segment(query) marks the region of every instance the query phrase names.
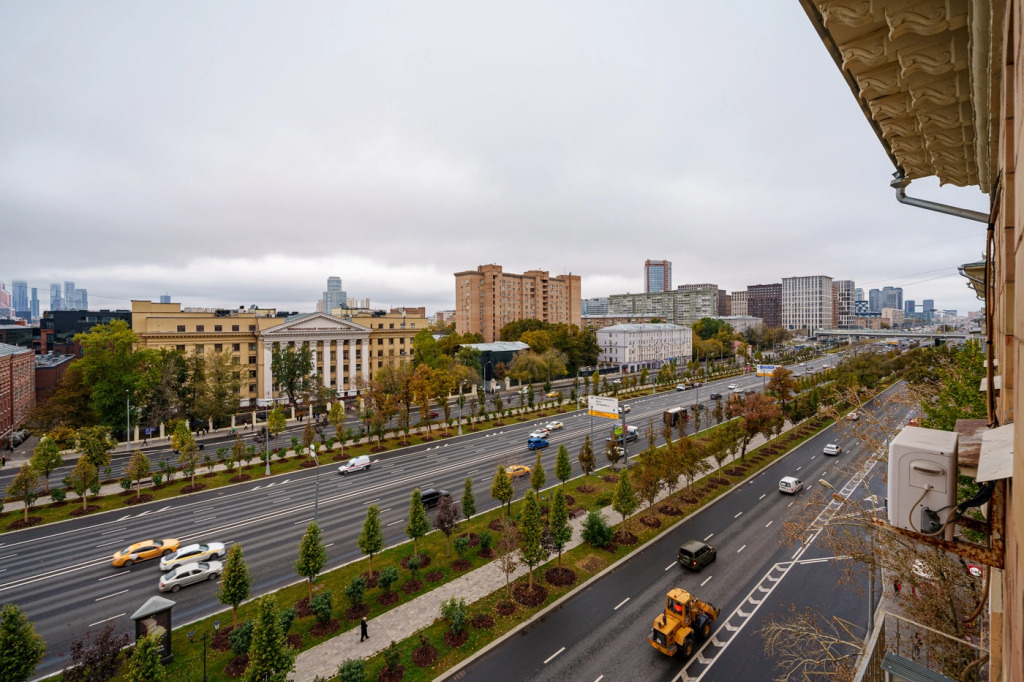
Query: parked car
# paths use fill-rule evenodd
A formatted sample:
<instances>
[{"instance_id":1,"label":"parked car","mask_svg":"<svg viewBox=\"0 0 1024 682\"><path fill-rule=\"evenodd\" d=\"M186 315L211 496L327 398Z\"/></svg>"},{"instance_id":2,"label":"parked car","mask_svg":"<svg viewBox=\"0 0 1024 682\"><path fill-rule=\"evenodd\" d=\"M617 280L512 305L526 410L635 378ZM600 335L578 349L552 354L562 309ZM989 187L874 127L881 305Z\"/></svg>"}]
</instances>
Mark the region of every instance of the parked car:
<instances>
[{"instance_id":1,"label":"parked car","mask_svg":"<svg viewBox=\"0 0 1024 682\"><path fill-rule=\"evenodd\" d=\"M531 437L528 441L528 448L531 450L541 449L549 446L549 442L545 439L540 437Z\"/></svg>"},{"instance_id":2,"label":"parked car","mask_svg":"<svg viewBox=\"0 0 1024 682\"><path fill-rule=\"evenodd\" d=\"M171 554L179 548L181 542L177 539L165 539L159 540L151 539L135 543L114 554L112 564L116 567L129 567L140 561L152 559Z\"/></svg>"},{"instance_id":3,"label":"parked car","mask_svg":"<svg viewBox=\"0 0 1024 682\"><path fill-rule=\"evenodd\" d=\"M223 571L223 564L217 560L208 562L194 562L184 564L163 575L159 582L159 591L164 592L177 592L181 587L208 580L216 580Z\"/></svg>"},{"instance_id":4,"label":"parked car","mask_svg":"<svg viewBox=\"0 0 1024 682\"><path fill-rule=\"evenodd\" d=\"M221 558L226 554L225 544L218 542L212 542L203 544L191 544L180 548L176 551L161 558L160 563L160 570L167 571L184 564Z\"/></svg>"},{"instance_id":5,"label":"parked car","mask_svg":"<svg viewBox=\"0 0 1024 682\"><path fill-rule=\"evenodd\" d=\"M824 446L823 453L826 455L836 455L840 454L841 450L841 446L837 444L831 443Z\"/></svg>"},{"instance_id":6,"label":"parked car","mask_svg":"<svg viewBox=\"0 0 1024 682\"><path fill-rule=\"evenodd\" d=\"M534 431L530 433L529 437L532 438L546 439L549 435L549 431L545 428L539 428Z\"/></svg>"},{"instance_id":7,"label":"parked car","mask_svg":"<svg viewBox=\"0 0 1024 682\"><path fill-rule=\"evenodd\" d=\"M559 421L553 421L547 423L544 428L550 431L562 429L563 427L563 423Z\"/></svg>"},{"instance_id":8,"label":"parked car","mask_svg":"<svg viewBox=\"0 0 1024 682\"><path fill-rule=\"evenodd\" d=\"M444 497L450 497L449 491L442 489L426 488L421 491L421 504L428 509L438 505L441 498Z\"/></svg>"},{"instance_id":9,"label":"parked car","mask_svg":"<svg viewBox=\"0 0 1024 682\"><path fill-rule=\"evenodd\" d=\"M531 470L529 466L515 464L517 465L511 465L506 467L506 473L513 478L518 478L531 475Z\"/></svg>"},{"instance_id":10,"label":"parked car","mask_svg":"<svg viewBox=\"0 0 1024 682\"><path fill-rule=\"evenodd\" d=\"M339 475L346 475L351 472L363 469L370 469L371 463L369 456L364 455L351 458L349 461L339 466L338 471Z\"/></svg>"},{"instance_id":11,"label":"parked car","mask_svg":"<svg viewBox=\"0 0 1024 682\"><path fill-rule=\"evenodd\" d=\"M677 557L680 566L699 573L705 566L715 561L717 557L717 549L705 542L694 540L690 540L680 546Z\"/></svg>"},{"instance_id":12,"label":"parked car","mask_svg":"<svg viewBox=\"0 0 1024 682\"><path fill-rule=\"evenodd\" d=\"M802 489L802 482L797 478L790 476L784 476L779 483L779 489L780 493L795 495L798 491Z\"/></svg>"}]
</instances>

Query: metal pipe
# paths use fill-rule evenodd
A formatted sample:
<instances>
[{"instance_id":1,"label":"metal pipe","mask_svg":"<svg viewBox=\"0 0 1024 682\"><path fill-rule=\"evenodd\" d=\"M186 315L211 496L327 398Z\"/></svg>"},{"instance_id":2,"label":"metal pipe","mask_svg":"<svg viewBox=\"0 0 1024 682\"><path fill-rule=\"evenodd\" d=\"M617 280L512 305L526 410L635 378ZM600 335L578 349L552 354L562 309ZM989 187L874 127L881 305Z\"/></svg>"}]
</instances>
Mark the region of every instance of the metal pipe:
<instances>
[{"instance_id":1,"label":"metal pipe","mask_svg":"<svg viewBox=\"0 0 1024 682\"><path fill-rule=\"evenodd\" d=\"M897 171L889 185L895 189L897 200L901 203L958 217L989 224L989 215L980 212L907 196L905 190L911 181L904 176L902 172Z\"/></svg>"}]
</instances>

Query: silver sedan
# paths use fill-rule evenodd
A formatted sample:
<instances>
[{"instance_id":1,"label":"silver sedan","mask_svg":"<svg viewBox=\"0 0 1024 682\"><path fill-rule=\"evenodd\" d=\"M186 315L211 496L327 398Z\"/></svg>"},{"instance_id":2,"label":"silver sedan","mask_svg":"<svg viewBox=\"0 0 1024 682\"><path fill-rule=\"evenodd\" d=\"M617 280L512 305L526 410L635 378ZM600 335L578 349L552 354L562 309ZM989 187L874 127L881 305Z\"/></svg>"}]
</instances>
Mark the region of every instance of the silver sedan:
<instances>
[{"instance_id":1,"label":"silver sedan","mask_svg":"<svg viewBox=\"0 0 1024 682\"><path fill-rule=\"evenodd\" d=\"M181 587L208 580L216 580L223 571L223 564L217 560L208 562L195 562L182 565L165 574L159 581L159 591L164 592L177 592Z\"/></svg>"},{"instance_id":2,"label":"silver sedan","mask_svg":"<svg viewBox=\"0 0 1024 682\"><path fill-rule=\"evenodd\" d=\"M181 547L173 553L162 557L160 563L160 570L167 571L184 564L221 558L226 554L225 544L218 542L211 542L202 544L192 544Z\"/></svg>"}]
</instances>

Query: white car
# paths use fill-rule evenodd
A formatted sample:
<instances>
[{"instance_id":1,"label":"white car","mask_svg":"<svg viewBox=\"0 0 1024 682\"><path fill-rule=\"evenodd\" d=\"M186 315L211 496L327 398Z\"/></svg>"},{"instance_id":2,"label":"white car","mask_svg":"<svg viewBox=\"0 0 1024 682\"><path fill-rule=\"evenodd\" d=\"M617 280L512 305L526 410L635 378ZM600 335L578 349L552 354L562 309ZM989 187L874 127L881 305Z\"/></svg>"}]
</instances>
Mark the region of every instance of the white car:
<instances>
[{"instance_id":1,"label":"white car","mask_svg":"<svg viewBox=\"0 0 1024 682\"><path fill-rule=\"evenodd\" d=\"M545 428L541 428L532 432L529 436L531 438L538 438L545 439L549 436L549 431Z\"/></svg>"},{"instance_id":2,"label":"white car","mask_svg":"<svg viewBox=\"0 0 1024 682\"><path fill-rule=\"evenodd\" d=\"M739 387L735 387L733 390L734 395L735 394L740 394L745 393L743 389Z\"/></svg>"},{"instance_id":3,"label":"white car","mask_svg":"<svg viewBox=\"0 0 1024 682\"><path fill-rule=\"evenodd\" d=\"M163 575L159 582L159 591L164 592L177 592L181 587L208 580L216 580L223 571L223 564L217 560L208 562L196 562L184 564Z\"/></svg>"},{"instance_id":4,"label":"white car","mask_svg":"<svg viewBox=\"0 0 1024 682\"><path fill-rule=\"evenodd\" d=\"M546 424L544 428L550 431L561 429L563 428L563 423L558 421L553 421Z\"/></svg>"},{"instance_id":5,"label":"white car","mask_svg":"<svg viewBox=\"0 0 1024 682\"><path fill-rule=\"evenodd\" d=\"M839 455L841 452L841 446L837 444L831 443L824 446L823 453L826 455Z\"/></svg>"},{"instance_id":6,"label":"white car","mask_svg":"<svg viewBox=\"0 0 1024 682\"><path fill-rule=\"evenodd\" d=\"M799 491L802 489L802 482L797 478L790 476L785 476L780 480L779 487L780 493L795 495Z\"/></svg>"},{"instance_id":7,"label":"white car","mask_svg":"<svg viewBox=\"0 0 1024 682\"><path fill-rule=\"evenodd\" d=\"M728 385L728 389L731 390L736 390L738 387L738 385L734 383L732 383Z\"/></svg>"},{"instance_id":8,"label":"white car","mask_svg":"<svg viewBox=\"0 0 1024 682\"><path fill-rule=\"evenodd\" d=\"M618 412L621 413L628 413L632 410L631 409L630 405L626 404L620 404L618 408Z\"/></svg>"},{"instance_id":9,"label":"white car","mask_svg":"<svg viewBox=\"0 0 1024 682\"><path fill-rule=\"evenodd\" d=\"M191 544L180 548L176 551L161 558L159 566L161 571L169 571L180 565L224 557L226 553L225 544L218 542L212 542L203 544Z\"/></svg>"},{"instance_id":10,"label":"white car","mask_svg":"<svg viewBox=\"0 0 1024 682\"><path fill-rule=\"evenodd\" d=\"M371 466L371 462L369 456L363 456L352 457L349 461L339 466L338 471L339 475L346 475L351 472L363 469L369 470Z\"/></svg>"}]
</instances>

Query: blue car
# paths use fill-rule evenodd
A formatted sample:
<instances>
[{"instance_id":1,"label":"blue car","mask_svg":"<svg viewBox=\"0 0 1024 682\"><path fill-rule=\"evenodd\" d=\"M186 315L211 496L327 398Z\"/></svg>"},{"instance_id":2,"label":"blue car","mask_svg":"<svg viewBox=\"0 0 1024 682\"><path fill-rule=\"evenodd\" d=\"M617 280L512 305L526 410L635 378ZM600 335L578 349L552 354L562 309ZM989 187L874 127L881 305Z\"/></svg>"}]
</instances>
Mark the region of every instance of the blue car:
<instances>
[{"instance_id":1,"label":"blue car","mask_svg":"<svg viewBox=\"0 0 1024 682\"><path fill-rule=\"evenodd\" d=\"M546 439L542 438L533 437L528 440L528 449L533 450L544 448L550 444Z\"/></svg>"}]
</instances>

